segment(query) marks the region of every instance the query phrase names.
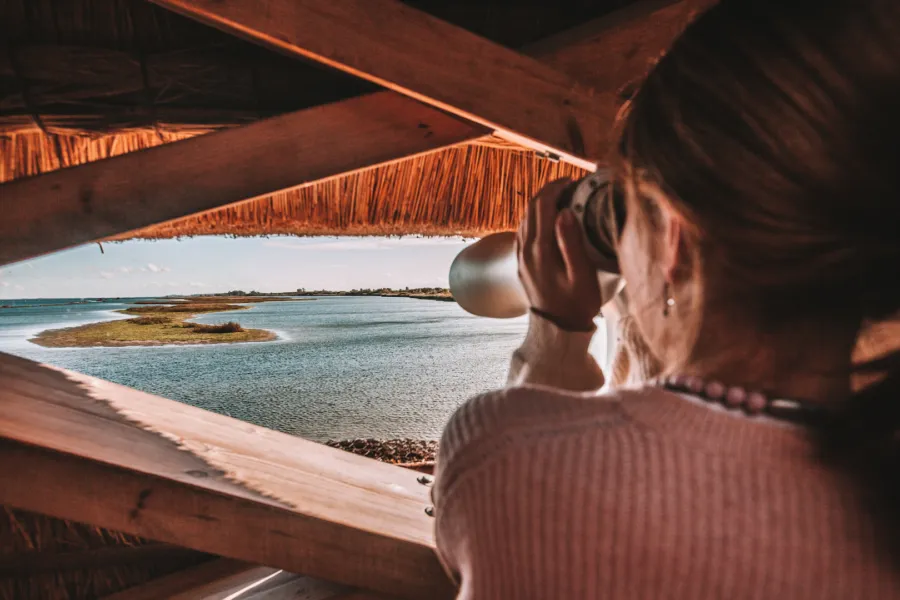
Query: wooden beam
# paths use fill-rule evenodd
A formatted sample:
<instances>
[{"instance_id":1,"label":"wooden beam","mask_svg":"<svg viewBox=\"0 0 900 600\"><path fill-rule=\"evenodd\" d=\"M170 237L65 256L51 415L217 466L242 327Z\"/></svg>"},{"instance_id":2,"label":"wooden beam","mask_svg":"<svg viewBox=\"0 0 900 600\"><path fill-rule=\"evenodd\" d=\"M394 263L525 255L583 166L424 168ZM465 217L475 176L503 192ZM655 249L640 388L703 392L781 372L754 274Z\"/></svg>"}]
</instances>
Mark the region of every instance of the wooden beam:
<instances>
[{"instance_id":1,"label":"wooden beam","mask_svg":"<svg viewBox=\"0 0 900 600\"><path fill-rule=\"evenodd\" d=\"M140 585L107 596L102 600L158 600L164 598L168 600L208 600L225 598L230 594L264 578L279 573L278 569L263 567L231 559L220 558L157 578Z\"/></svg>"},{"instance_id":2,"label":"wooden beam","mask_svg":"<svg viewBox=\"0 0 900 600\"><path fill-rule=\"evenodd\" d=\"M402 598L449 598L452 594L451 586L434 554L433 521L423 510L430 504L427 487L417 483L417 473L103 381L0 353L0 503L64 519L84 522L226 557L287 570L362 589L394 594Z\"/></svg>"},{"instance_id":3,"label":"wooden beam","mask_svg":"<svg viewBox=\"0 0 900 600\"><path fill-rule=\"evenodd\" d=\"M292 574L275 568L257 566L230 559L217 559L198 566L182 570L106 597L103 600L282 600L391 600L386 597L337 585L305 576Z\"/></svg>"},{"instance_id":4,"label":"wooden beam","mask_svg":"<svg viewBox=\"0 0 900 600\"><path fill-rule=\"evenodd\" d=\"M569 75L578 81L595 89L617 93L625 87L637 83L691 21L701 12L716 4L718 0L643 0L577 27L526 46L522 51L533 56L539 56L543 62Z\"/></svg>"},{"instance_id":5,"label":"wooden beam","mask_svg":"<svg viewBox=\"0 0 900 600\"><path fill-rule=\"evenodd\" d=\"M549 151L587 170L606 155L610 122L604 117L615 112L615 94L587 89L568 76L544 64L394 0L271 0L263 6L241 0L152 0L159 5L282 52L315 60L490 128L500 136L542 151Z\"/></svg>"},{"instance_id":6,"label":"wooden beam","mask_svg":"<svg viewBox=\"0 0 900 600\"><path fill-rule=\"evenodd\" d=\"M271 193L436 150L481 136L486 131L401 96L383 93L313 108L228 130L0 185L0 265L13 262Z\"/></svg>"}]
</instances>

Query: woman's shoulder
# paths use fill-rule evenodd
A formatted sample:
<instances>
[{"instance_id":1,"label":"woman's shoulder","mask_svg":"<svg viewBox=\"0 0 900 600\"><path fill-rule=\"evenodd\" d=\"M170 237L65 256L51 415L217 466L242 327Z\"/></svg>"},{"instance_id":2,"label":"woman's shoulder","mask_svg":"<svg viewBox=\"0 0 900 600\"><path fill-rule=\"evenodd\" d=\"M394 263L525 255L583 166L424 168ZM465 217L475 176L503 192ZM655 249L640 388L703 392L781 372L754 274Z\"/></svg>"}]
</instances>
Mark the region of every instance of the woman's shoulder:
<instances>
[{"instance_id":1,"label":"woman's shoulder","mask_svg":"<svg viewBox=\"0 0 900 600\"><path fill-rule=\"evenodd\" d=\"M459 462L465 456L476 455L483 456L496 454L499 449L520 443L535 436L565 435L569 432L582 431L586 428L625 426L628 422L621 405L625 400L639 392L635 390L616 390L605 393L578 393L541 386L529 385L492 391L472 398L458 408L447 423L441 439L438 462L444 466Z\"/></svg>"}]
</instances>

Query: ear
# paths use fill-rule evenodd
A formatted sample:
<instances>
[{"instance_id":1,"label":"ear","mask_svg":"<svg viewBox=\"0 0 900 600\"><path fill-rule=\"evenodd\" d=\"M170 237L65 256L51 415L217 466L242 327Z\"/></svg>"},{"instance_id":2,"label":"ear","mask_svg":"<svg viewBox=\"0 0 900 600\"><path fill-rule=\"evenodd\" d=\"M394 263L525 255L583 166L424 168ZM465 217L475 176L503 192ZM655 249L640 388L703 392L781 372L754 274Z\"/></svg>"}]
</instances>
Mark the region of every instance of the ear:
<instances>
[{"instance_id":1,"label":"ear","mask_svg":"<svg viewBox=\"0 0 900 600\"><path fill-rule=\"evenodd\" d=\"M666 281L675 282L676 273L683 264L685 257L683 255L685 247L684 232L681 216L672 209L670 204L663 199L656 198L662 221L661 226L662 234L660 264Z\"/></svg>"}]
</instances>

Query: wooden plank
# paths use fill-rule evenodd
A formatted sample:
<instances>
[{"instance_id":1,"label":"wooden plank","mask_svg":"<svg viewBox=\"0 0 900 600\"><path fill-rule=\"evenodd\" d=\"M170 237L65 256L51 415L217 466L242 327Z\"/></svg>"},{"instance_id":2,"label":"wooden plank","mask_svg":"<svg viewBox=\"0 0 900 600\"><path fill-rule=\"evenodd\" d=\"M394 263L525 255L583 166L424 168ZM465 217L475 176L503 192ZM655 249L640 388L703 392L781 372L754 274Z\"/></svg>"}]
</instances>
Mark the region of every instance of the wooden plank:
<instances>
[{"instance_id":1,"label":"wooden plank","mask_svg":"<svg viewBox=\"0 0 900 600\"><path fill-rule=\"evenodd\" d=\"M301 575L297 575L273 568L257 566L230 559L217 559L207 563L180 571L106 597L102 600L336 600L391 600L387 597L349 588Z\"/></svg>"},{"instance_id":2,"label":"wooden plank","mask_svg":"<svg viewBox=\"0 0 900 600\"><path fill-rule=\"evenodd\" d=\"M483 135L483 129L457 120L431 108L395 94L378 94L296 112L237 128L0 185L0 264L13 262L271 193L432 151Z\"/></svg>"},{"instance_id":3,"label":"wooden plank","mask_svg":"<svg viewBox=\"0 0 900 600\"><path fill-rule=\"evenodd\" d=\"M258 566L232 559L220 558L152 580L146 583L105 597L104 600L158 600L164 598L168 600L206 600L221 599L268 576L279 573L279 569Z\"/></svg>"},{"instance_id":4,"label":"wooden plank","mask_svg":"<svg viewBox=\"0 0 900 600\"><path fill-rule=\"evenodd\" d=\"M88 523L210 553L406 598L452 596L451 585L434 555L433 522L423 511L430 502L427 487L417 483L417 473L103 381L0 353L0 474L0 504Z\"/></svg>"},{"instance_id":5,"label":"wooden plank","mask_svg":"<svg viewBox=\"0 0 900 600\"><path fill-rule=\"evenodd\" d=\"M587 170L606 156L610 122L603 116L615 113L616 95L587 89L562 72L394 0L271 0L263 6L241 0L152 0L159 5L283 52L315 60L490 128L500 136L539 150L552 152Z\"/></svg>"},{"instance_id":6,"label":"wooden plank","mask_svg":"<svg viewBox=\"0 0 900 600\"><path fill-rule=\"evenodd\" d=\"M540 57L541 61L596 89L617 93L625 87L634 84L643 77L658 57L662 55L691 20L699 13L713 6L719 0L643 0L572 29L539 41L522 49L527 54Z\"/></svg>"}]
</instances>

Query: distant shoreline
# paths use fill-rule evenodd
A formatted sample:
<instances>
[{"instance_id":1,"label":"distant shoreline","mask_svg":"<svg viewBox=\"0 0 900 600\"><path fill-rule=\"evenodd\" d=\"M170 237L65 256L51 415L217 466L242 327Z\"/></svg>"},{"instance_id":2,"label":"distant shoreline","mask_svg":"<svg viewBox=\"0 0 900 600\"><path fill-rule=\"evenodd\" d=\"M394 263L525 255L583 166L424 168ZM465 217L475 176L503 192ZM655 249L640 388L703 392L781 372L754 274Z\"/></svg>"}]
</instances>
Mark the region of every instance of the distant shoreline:
<instances>
[{"instance_id":1,"label":"distant shoreline","mask_svg":"<svg viewBox=\"0 0 900 600\"><path fill-rule=\"evenodd\" d=\"M46 330L28 340L34 344L51 348L152 346L263 342L277 339L277 335L271 331L260 329L245 329L236 322L221 323L214 325L199 324L187 321L199 314L214 314L228 311L245 310L249 307L228 302L242 302L242 298L216 297L199 301L182 302L161 300L158 304L143 303L117 312L135 316L129 319L108 320L74 327ZM255 300L262 303L268 300Z\"/></svg>"},{"instance_id":2,"label":"distant shoreline","mask_svg":"<svg viewBox=\"0 0 900 600\"><path fill-rule=\"evenodd\" d=\"M212 314L250 308L241 304L288 301L309 301L319 297L380 297L455 302L448 290L407 290L357 290L349 292L297 292L297 296L276 295L212 296L177 297L135 301L135 306L115 312L134 316L129 319L106 320L73 327L44 330L28 340L36 345L52 348L120 347L198 345L273 341L279 338L273 331L259 329L246 329L233 322L210 326L188 322L199 314ZM102 304L107 301L78 301L52 304L58 306L77 304ZM11 308L15 305L3 305ZM108 302L123 302L118 300Z\"/></svg>"}]
</instances>

